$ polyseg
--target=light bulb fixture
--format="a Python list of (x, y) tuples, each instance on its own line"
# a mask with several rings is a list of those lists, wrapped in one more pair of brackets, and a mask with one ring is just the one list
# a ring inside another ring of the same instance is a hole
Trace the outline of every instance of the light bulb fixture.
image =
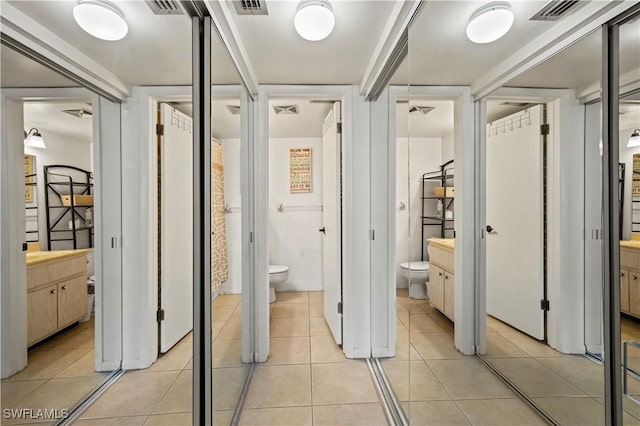
[(36, 128), (32, 128), (28, 132), (24, 131), (24, 142), (25, 146), (44, 149), (46, 148), (43, 137)]
[(299, 5), (294, 20), (294, 25), (297, 32), (304, 39), (310, 41), (319, 41), (324, 39), (331, 34), (335, 25), (335, 18), (330, 3), (325, 0), (304, 0)]
[(502, 37), (509, 31), (513, 24), (514, 20), (514, 15), (508, 2), (494, 2), (481, 7), (472, 14), (466, 28), (466, 35), (473, 43), (484, 44), (492, 42)]
[(635, 129), (631, 135), (626, 145), (627, 148), (634, 147), (639, 147), (640, 145), (640, 129)]
[(105, 0), (78, 0), (73, 9), (73, 16), (78, 25), (85, 31), (91, 35), (102, 40), (113, 41), (119, 40), (125, 37), (128, 31), (128, 26), (125, 20), (123, 12), (116, 5), (109, 1)]

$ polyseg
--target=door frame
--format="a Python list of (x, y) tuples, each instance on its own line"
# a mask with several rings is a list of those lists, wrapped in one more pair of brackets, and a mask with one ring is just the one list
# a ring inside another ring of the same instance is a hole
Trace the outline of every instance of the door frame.
[[(27, 314), (26, 269), (18, 266), (26, 264), (26, 255), (21, 249), (24, 238), (24, 217), (22, 187), (16, 192), (15, 184), (24, 182), (22, 162), (8, 160), (24, 156), (24, 147), (20, 145), (21, 151), (10, 145), (9, 140), (22, 139), (23, 119), (7, 124), (9, 116), (23, 117), (23, 104), (31, 102), (64, 101), (68, 102), (91, 99), (93, 107), (93, 160), (96, 196), (95, 227), (104, 231), (95, 233), (94, 252), (97, 282), (103, 282), (105, 274), (119, 282), (109, 286), (96, 286), (95, 367), (96, 371), (112, 371), (120, 368), (122, 359), (122, 337), (121, 333), (122, 315), (121, 305), (122, 289), (122, 275), (109, 273), (114, 269), (103, 267), (104, 262), (111, 264), (121, 258), (119, 240), (122, 235), (118, 225), (104, 218), (116, 218), (117, 223), (121, 215), (121, 206), (113, 194), (119, 191), (106, 191), (108, 184), (101, 176), (109, 170), (120, 170), (120, 104), (106, 101), (85, 88), (2, 88), (2, 137), (0, 141), (0, 150), (3, 154), (0, 169), (0, 191), (3, 195), (0, 199), (0, 225), (2, 263), (19, 267), (2, 268), (2, 299), (8, 302), (3, 302), (2, 317), (2, 376), (7, 377), (27, 366), (27, 344), (26, 340)], [(18, 288), (18, 294), (14, 294), (4, 287), (10, 283)], [(114, 257), (108, 262), (103, 258)], [(117, 243), (112, 244), (113, 237)]]
[[(463, 296), (455, 298), (455, 323), (454, 340), (456, 348), (465, 355), (472, 355), (475, 351), (475, 317), (474, 312), (475, 300), (474, 296), (476, 271), (475, 224), (474, 162), (475, 158), (473, 101), (470, 86), (404, 86), (389, 86), (388, 94), (384, 93), (379, 99), (384, 102), (384, 96), (388, 97), (383, 113), (387, 117), (377, 116), (372, 118), (372, 124), (383, 120), (389, 123), (388, 133), (384, 134), (384, 142), (388, 144), (384, 151), (372, 150), (372, 163), (382, 165), (386, 162), (387, 180), (386, 184), (377, 186), (382, 188), (386, 187), (387, 195), (376, 199), (372, 209), (372, 214), (379, 215), (383, 207), (386, 211), (386, 218), (376, 218), (381, 227), (386, 230), (386, 241), (372, 250), (372, 288), (385, 288), (386, 308), (386, 328), (375, 327), (376, 339), (380, 346), (374, 348), (375, 356), (394, 356), (396, 346), (396, 279), (395, 268), (396, 210), (396, 152), (397, 146), (396, 123), (396, 101), (417, 98), (421, 99), (450, 100), (454, 102), (454, 157), (456, 161), (456, 202), (454, 206), (454, 217), (461, 218), (455, 222), (456, 239), (455, 262), (455, 294)], [(373, 143), (382, 144), (374, 133), (372, 134)], [(382, 154), (384, 158), (379, 158), (377, 154)], [(382, 335), (386, 330), (386, 338)]]
[(486, 101), (491, 100), (533, 100), (552, 104), (547, 113), (552, 119), (551, 133), (548, 138), (549, 148), (547, 152), (547, 195), (548, 199), (547, 220), (547, 295), (551, 308), (547, 313), (547, 341), (550, 346), (564, 353), (584, 354), (584, 305), (576, 304), (575, 298), (584, 295), (584, 242), (583, 238), (584, 218), (583, 211), (584, 191), (569, 191), (573, 186), (578, 188), (583, 184), (584, 162), (565, 160), (572, 158), (581, 158), (584, 151), (584, 106), (576, 96), (576, 91), (566, 89), (501, 88), (476, 101), (476, 136), (478, 144), (476, 177), (478, 201), (477, 223), (478, 267), (476, 306), (476, 326), (477, 354), (486, 354), (486, 241), (484, 237), (486, 222)]
[(369, 162), (356, 160), (369, 157), (369, 107), (356, 85), (260, 85), (257, 105), (257, 137), (255, 143), (254, 181), (255, 189), (255, 218), (252, 238), (254, 242), (256, 310), (257, 320), (255, 362), (267, 361), (269, 353), (269, 200), (269, 100), (280, 98), (310, 98), (342, 101), (344, 179), (343, 196), (343, 235), (342, 239), (343, 267), (343, 351), (348, 358), (366, 358), (371, 355), (370, 332), (369, 237), (369, 191), (356, 191), (355, 188), (369, 188)]
[[(123, 369), (145, 369), (158, 359), (158, 324), (156, 314), (158, 307), (158, 240), (157, 194), (154, 188), (157, 182), (157, 141), (155, 131), (158, 104), (164, 102), (183, 102), (192, 100), (192, 86), (155, 86), (151, 87), (134, 87), (132, 97), (128, 103), (123, 105), (123, 181), (138, 180), (141, 185), (123, 185), (123, 216), (129, 219), (123, 221), (123, 234), (132, 236), (123, 247), (123, 273), (125, 284), (123, 291)], [(249, 150), (252, 142), (250, 121), (252, 102), (240, 85), (212, 85), (212, 99), (229, 98), (240, 99), (241, 111), (241, 163), (242, 247), (243, 259), (251, 259), (245, 254), (251, 250), (247, 230), (251, 217), (251, 196), (247, 185), (251, 171), (249, 160)], [(251, 362), (253, 349), (252, 324), (254, 316), (252, 308), (243, 309), (242, 328), (242, 362)], [(248, 308), (252, 302), (252, 271), (251, 260), (242, 266), (242, 294)], [(146, 226), (138, 226), (140, 213), (146, 217)]]

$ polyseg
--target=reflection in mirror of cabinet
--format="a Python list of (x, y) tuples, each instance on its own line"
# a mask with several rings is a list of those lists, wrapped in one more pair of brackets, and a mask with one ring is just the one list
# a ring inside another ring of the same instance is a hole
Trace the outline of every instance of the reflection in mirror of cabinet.
[(632, 189), (632, 201), (631, 224), (631, 232), (640, 232), (640, 154), (634, 154), (633, 157)]
[(453, 321), (454, 319), (454, 285), (455, 281), (454, 274), (454, 239), (428, 239), (429, 267), (429, 273), (428, 292), (431, 305), (440, 311)]
[(621, 311), (630, 315), (640, 318), (640, 242), (634, 241), (621, 241), (620, 258), (620, 291)]

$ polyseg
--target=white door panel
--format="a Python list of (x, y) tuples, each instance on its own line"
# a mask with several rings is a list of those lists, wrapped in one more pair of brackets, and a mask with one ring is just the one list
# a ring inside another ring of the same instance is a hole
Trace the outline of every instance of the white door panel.
[(338, 311), (338, 304), (342, 302), (341, 263), (341, 241), (340, 174), (341, 136), (338, 132), (338, 124), (340, 120), (340, 103), (336, 102), (323, 123), (323, 225), (324, 232), (323, 239), (323, 276), (324, 298), (324, 315), (335, 340), (337, 344), (342, 344), (342, 316)]
[(487, 313), (538, 339), (544, 339), (544, 315), (540, 305), (543, 295), (543, 184), (542, 141), (540, 130), (542, 115), (542, 107), (538, 105), (524, 112), (517, 113), (493, 123), (487, 128), (486, 179), (486, 224), (492, 227), (494, 231), (486, 233), (486, 271)]
[(162, 139), (161, 162), (161, 300), (161, 307), (164, 311), (164, 320), (160, 322), (160, 349), (163, 354), (193, 329), (193, 175), (192, 136), (183, 123), (192, 123), (190, 118), (166, 104), (161, 104), (162, 123), (164, 124), (164, 135)]

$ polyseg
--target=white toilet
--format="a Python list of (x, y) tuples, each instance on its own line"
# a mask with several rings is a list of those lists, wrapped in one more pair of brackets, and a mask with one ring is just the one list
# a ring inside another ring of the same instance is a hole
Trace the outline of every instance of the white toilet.
[(409, 297), (415, 299), (427, 299), (427, 283), (429, 276), (429, 263), (426, 261), (411, 261), (409, 262), (404, 262), (400, 264), (401, 272), (402, 276), (408, 280), (410, 279)]
[(274, 286), (283, 283), (287, 280), (288, 276), (289, 267), (284, 265), (269, 265), (269, 277), (270, 297), (269, 302), (271, 303), (275, 302), (276, 298)]

